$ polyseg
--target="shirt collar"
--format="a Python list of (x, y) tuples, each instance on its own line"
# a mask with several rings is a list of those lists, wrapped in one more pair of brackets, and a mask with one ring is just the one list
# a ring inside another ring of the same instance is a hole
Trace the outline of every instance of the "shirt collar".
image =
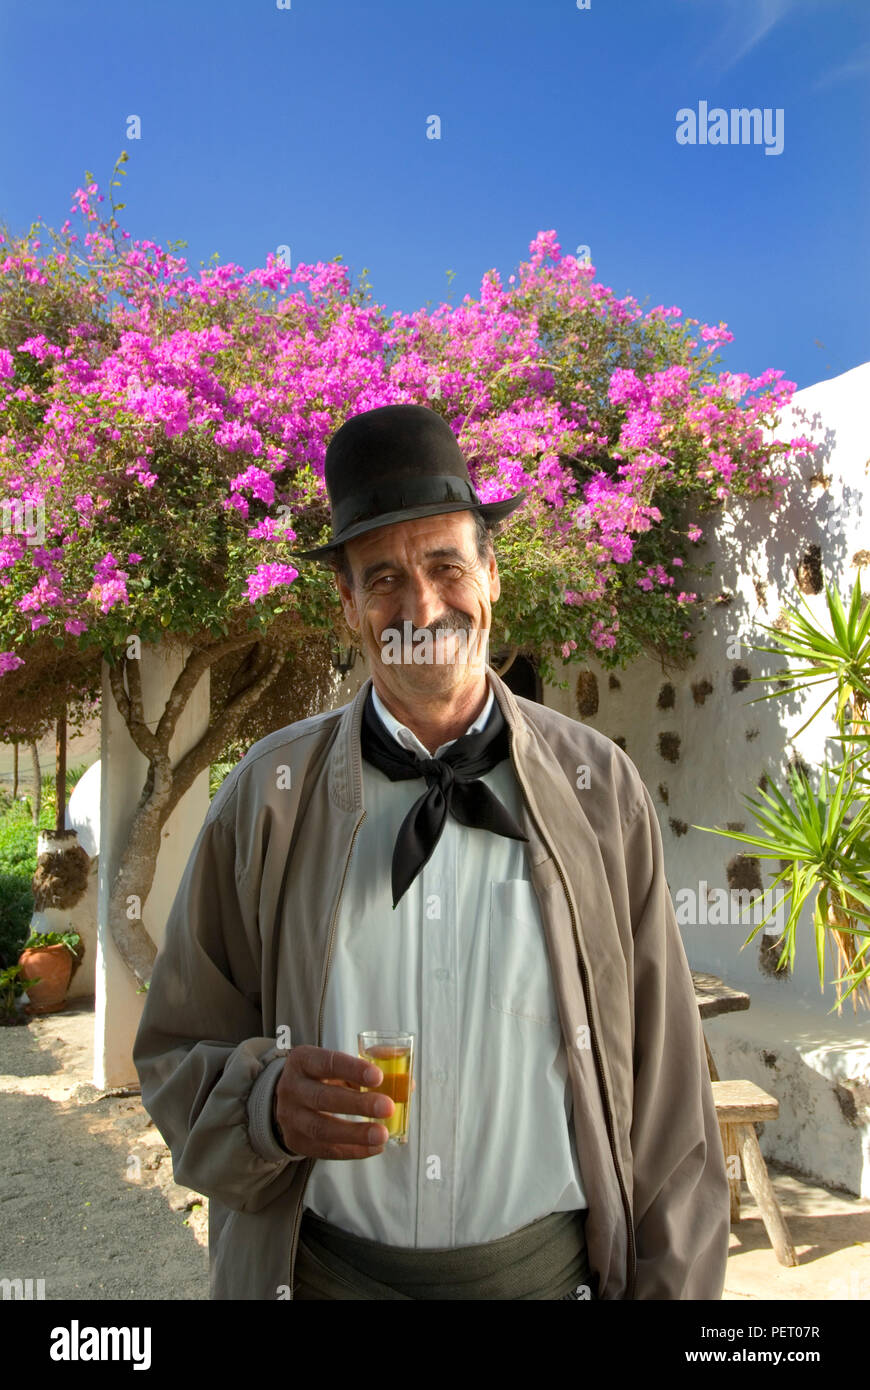
[[(456, 739), (450, 740), (437, 748), (433, 756), (412, 731), (398, 721), (386, 707), (372, 684), (371, 691), (373, 706), (389, 734), (404, 748), (415, 753), (420, 757), (427, 759), (440, 756)], [(494, 700), (494, 693), (491, 685), (487, 677), (488, 697), (480, 715), (464, 730), (465, 734), (473, 734), (481, 731), (488, 720)]]

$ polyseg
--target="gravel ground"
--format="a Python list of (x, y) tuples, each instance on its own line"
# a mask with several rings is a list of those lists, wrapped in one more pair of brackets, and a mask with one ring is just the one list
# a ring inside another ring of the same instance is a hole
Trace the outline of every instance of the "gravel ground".
[(0, 1027), (0, 1130), (4, 1155), (0, 1175), (0, 1277), (45, 1279), (45, 1300), (93, 1299), (104, 1300), (208, 1300), (207, 1200), (173, 1183), (169, 1151), (136, 1096), (102, 1093), (91, 1085), (92, 1002), (76, 1001), (62, 1014), (33, 1019), (26, 1026)]

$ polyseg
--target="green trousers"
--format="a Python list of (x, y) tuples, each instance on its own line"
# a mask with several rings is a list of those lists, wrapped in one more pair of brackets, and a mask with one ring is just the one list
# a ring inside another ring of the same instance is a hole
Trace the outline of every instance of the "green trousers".
[(593, 1297), (585, 1240), (586, 1209), (553, 1213), (502, 1238), (479, 1245), (442, 1249), (389, 1246), (356, 1236), (328, 1223), (307, 1209), (303, 1213), (296, 1259), (293, 1300), (370, 1300), (393, 1299), (450, 1300), (547, 1300), (580, 1299)]

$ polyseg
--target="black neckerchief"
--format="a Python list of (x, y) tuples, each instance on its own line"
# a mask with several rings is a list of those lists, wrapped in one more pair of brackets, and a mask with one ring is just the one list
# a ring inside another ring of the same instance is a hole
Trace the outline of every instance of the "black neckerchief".
[(398, 744), (397, 740), (388, 734), (373, 705), (371, 688), (364, 706), (361, 733), (362, 756), (394, 781), (425, 776), (428, 788), (412, 807), (399, 829), (392, 860), (392, 883), (393, 909), (429, 859), (441, 835), (448, 812), (462, 824), (523, 841), (529, 841), (510, 813), (480, 778), (509, 756), (509, 732), (496, 699), (485, 726), (479, 733), (462, 735), (437, 758), (422, 758)]

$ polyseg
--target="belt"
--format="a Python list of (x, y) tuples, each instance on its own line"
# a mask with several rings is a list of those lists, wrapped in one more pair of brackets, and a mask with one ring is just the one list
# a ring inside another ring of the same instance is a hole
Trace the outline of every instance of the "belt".
[[(501, 1238), (478, 1245), (439, 1249), (391, 1246), (353, 1235), (304, 1209), (295, 1264), (294, 1300), (370, 1300), (393, 1299), (451, 1300), (549, 1300), (592, 1296), (585, 1237), (586, 1208), (551, 1214)], [(579, 1285), (590, 1289), (589, 1293), (574, 1294)]]

